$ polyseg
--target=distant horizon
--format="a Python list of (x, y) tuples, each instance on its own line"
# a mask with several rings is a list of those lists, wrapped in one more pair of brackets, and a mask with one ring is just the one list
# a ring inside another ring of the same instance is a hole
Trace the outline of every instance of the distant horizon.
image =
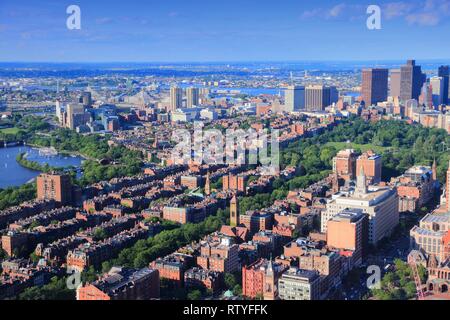
[(116, 61), (112, 60), (98, 61), (93, 60), (91, 61), (48, 61), (28, 60), (30, 61), (22, 60), (12, 61), (6, 60), (0, 60), (0, 64), (23, 64), (27, 63), (34, 64), (170, 64), (174, 63), (179, 64), (200, 64), (204, 63), (209, 64), (246, 63), (346, 63), (353, 62), (357, 63), (368, 62), (380, 63), (404, 62), (408, 60), (414, 60), (417, 62), (450, 62), (450, 57), (448, 58), (425, 58), (385, 59), (350, 59), (328, 60), (324, 59), (318, 60), (303, 59), (299, 60), (247, 60), (197, 60), (193, 61), (187, 60), (150, 60), (134, 61), (120, 60)]

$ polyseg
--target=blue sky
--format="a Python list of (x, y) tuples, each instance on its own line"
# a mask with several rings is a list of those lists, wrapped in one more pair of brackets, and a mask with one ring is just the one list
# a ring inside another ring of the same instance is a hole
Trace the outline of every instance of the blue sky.
[[(449, 59), (450, 0), (347, 1), (259, 0), (229, 0), (225, 1), (205, 0), (124, 0), (118, 1), (92, 0), (0, 0), (0, 61), (77, 62), (116, 62), (245, 61), (349, 60), (442, 59)], [(368, 4), (378, 4), (382, 10), (382, 30), (368, 30), (366, 26)], [(81, 7), (81, 30), (67, 30), (66, 25), (66, 9), (71, 3)]]

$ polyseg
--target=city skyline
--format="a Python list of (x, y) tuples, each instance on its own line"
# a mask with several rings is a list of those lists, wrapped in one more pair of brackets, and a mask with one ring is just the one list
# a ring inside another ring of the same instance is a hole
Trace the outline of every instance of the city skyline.
[(2, 0), (0, 8), (0, 301), (25, 300), (144, 300), (167, 317), (194, 316), (278, 316), (289, 311), (283, 301), (323, 301), (450, 300), (450, 57), (446, 31), (450, 24), (450, 0), (383, 0), (367, 3), (356, 0), (286, 1), (255, 0), (218, 2), (205, 0), (129, 1), (84, 0)]
[(418, 60), (444, 59), (444, 52), (450, 48), (450, 44), (443, 42), (450, 12), (450, 2), (446, 0), (400, 2), (382, 1), (377, 2), (381, 10), (381, 30), (369, 30), (366, 25), (368, 4), (363, 4), (356, 1), (323, 1), (313, 4), (288, 0), (278, 7), (269, 1), (247, 1), (243, 3), (232, 1), (224, 4), (202, 1), (190, 2), (174, 0), (163, 3), (152, 1), (143, 4), (132, 0), (122, 4), (111, 4), (104, 1), (76, 1), (81, 10), (81, 30), (69, 30), (65, 24), (69, 15), (65, 11), (73, 2), (48, 0), (37, 4), (27, 0), (20, 4), (7, 0), (0, 3), (0, 36), (4, 41), (0, 42), (0, 61), (67, 62), (139, 62), (156, 61), (160, 62), (269, 61), (330, 61), (330, 51), (334, 61), (347, 61), (405, 59), (401, 50), (379, 50), (383, 48), (408, 48), (408, 54)]

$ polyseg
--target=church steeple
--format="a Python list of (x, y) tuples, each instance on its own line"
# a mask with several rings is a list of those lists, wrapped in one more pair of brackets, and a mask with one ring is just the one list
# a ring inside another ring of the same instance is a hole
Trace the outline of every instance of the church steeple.
[(366, 175), (365, 175), (363, 166), (361, 166), (360, 172), (357, 178), (356, 193), (362, 195), (367, 193), (367, 180)]
[(435, 157), (433, 162), (432, 169), (432, 177), (433, 181), (437, 181), (437, 165)]
[(208, 170), (206, 177), (205, 188), (205, 193), (206, 195), (210, 195), (211, 193), (210, 178), (210, 174)]
[(234, 227), (239, 226), (240, 222), (239, 211), (239, 206), (237, 197), (234, 195), (230, 202), (230, 225)]

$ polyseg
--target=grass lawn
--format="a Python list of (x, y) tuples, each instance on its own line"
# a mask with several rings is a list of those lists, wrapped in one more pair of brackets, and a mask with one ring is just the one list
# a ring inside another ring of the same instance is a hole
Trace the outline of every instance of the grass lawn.
[(0, 133), (7, 134), (16, 134), (18, 133), (20, 129), (15, 127), (11, 127), (13, 128), (0, 129)]
[(339, 152), (339, 150), (348, 149), (359, 149), (363, 152), (367, 151), (368, 150), (372, 150), (376, 152), (376, 153), (380, 153), (387, 149), (386, 147), (376, 146), (375, 146), (371, 144), (365, 144), (365, 145), (353, 143), (339, 142), (329, 142), (325, 145), (327, 146), (331, 146), (335, 147)]

